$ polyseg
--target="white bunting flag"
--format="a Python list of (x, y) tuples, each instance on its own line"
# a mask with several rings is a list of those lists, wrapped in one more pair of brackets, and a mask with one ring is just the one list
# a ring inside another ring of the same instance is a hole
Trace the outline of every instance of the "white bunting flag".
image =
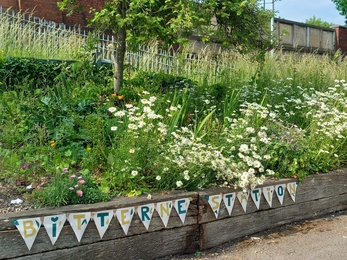
[(294, 203), (295, 201), (296, 193), (297, 185), (298, 187), (298, 182), (291, 182), (293, 183), (288, 183), (287, 185), (287, 189), (293, 201)]
[(224, 194), (223, 196), (223, 200), (229, 214), (230, 216), (234, 205), (234, 204), (236, 196), (236, 193), (234, 192), (232, 193)]
[(41, 224), (41, 221), (39, 217), (36, 218), (12, 220), (12, 222), (16, 227), (18, 229), (28, 248), (30, 250), (36, 238), (38, 232), (39, 232)]
[(59, 236), (62, 229), (66, 221), (66, 214), (62, 214), (60, 215), (48, 216), (44, 217), (43, 224), (48, 235), (51, 241), (52, 245), (54, 245)]
[(161, 202), (157, 203), (156, 208), (157, 211), (165, 227), (167, 227), (167, 226), (169, 219), (172, 208), (172, 201), (167, 201), (165, 202)]
[(275, 188), (277, 196), (281, 205), (283, 204), (284, 197), (286, 185), (284, 184), (278, 184), (280, 185), (276, 185)]
[(93, 219), (99, 233), (100, 238), (102, 238), (108, 228), (111, 221), (113, 217), (113, 210), (107, 210), (105, 211), (101, 211), (94, 213)]
[(219, 195), (205, 195), (205, 198), (208, 202), (212, 210), (215, 215), (216, 218), (218, 218), (219, 210), (220, 210), (220, 206), (222, 198), (222, 194), (217, 194)]
[(147, 230), (148, 230), (150, 223), (152, 219), (152, 216), (154, 212), (154, 203), (150, 204), (144, 205), (138, 207), (137, 210), (138, 215)]
[(80, 213), (70, 213), (68, 219), (69, 222), (75, 234), (78, 241), (79, 243), (85, 231), (90, 220), (91, 214), (91, 212), (82, 212)]
[(241, 204), (244, 211), (245, 213), (246, 211), (249, 195), (249, 192), (247, 191), (245, 192), (241, 191), (237, 193), (237, 195), (238, 199)]
[(127, 208), (117, 209), (116, 214), (118, 220), (126, 236), (127, 234), (129, 229), (134, 213), (134, 207), (129, 207)]
[(255, 189), (251, 190), (251, 196), (255, 205), (256, 205), (257, 209), (259, 209), (261, 196), (261, 188), (257, 188), (259, 189)]
[(267, 187), (263, 187), (263, 195), (268, 203), (271, 208), (272, 206), (272, 202), (274, 190), (274, 186), (269, 186)]
[(176, 211), (180, 218), (183, 224), (184, 224), (187, 213), (189, 206), (190, 202), (189, 198), (181, 198), (183, 199), (178, 199), (174, 201), (174, 206), (176, 210)]

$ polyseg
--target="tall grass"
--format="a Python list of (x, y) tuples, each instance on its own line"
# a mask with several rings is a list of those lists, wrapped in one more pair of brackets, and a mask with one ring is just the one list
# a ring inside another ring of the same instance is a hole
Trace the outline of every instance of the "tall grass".
[(23, 13), (14, 14), (9, 12), (0, 13), (0, 57), (31, 57), (45, 59), (62, 59), (69, 60), (76, 59), (81, 50), (81, 47), (84, 43), (85, 39), (76, 33), (71, 31), (58, 28), (53, 24), (49, 25), (32, 21), (31, 16)]
[(180, 51), (173, 54), (169, 52), (160, 50), (154, 43), (149, 48), (143, 49), (137, 52), (128, 52), (127, 57), (127, 62), (132, 68), (139, 69), (143, 71), (159, 71), (174, 75), (182, 76), (194, 80), (203, 85), (222, 84), (234, 86), (246, 81), (256, 83), (264, 87), (270, 87), (277, 84), (280, 79), (293, 78), (293, 84), (308, 84), (318, 89), (326, 85), (330, 82), (336, 79), (346, 78), (347, 74), (347, 63), (343, 60), (343, 56), (337, 51), (334, 55), (328, 54), (322, 55), (307, 53), (284, 52), (281, 50), (276, 50), (272, 56), (269, 52), (265, 57), (265, 61), (257, 61), (252, 54), (247, 54), (243, 55), (230, 50), (225, 50), (213, 51), (207, 46), (203, 49), (194, 53), (189, 52), (189, 48), (185, 48)]

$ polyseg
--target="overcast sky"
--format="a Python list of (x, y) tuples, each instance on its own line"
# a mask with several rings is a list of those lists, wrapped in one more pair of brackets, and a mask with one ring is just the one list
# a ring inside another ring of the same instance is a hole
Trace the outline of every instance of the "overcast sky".
[[(280, 1), (275, 1), (274, 6), (275, 6), (276, 16), (285, 19), (300, 22), (305, 22), (305, 20), (313, 17), (320, 18), (324, 21), (340, 25), (345, 25), (345, 17), (340, 15), (336, 8), (334, 3), (330, 0), (282, 0)], [(267, 10), (272, 8), (272, 0), (265, 0)]]

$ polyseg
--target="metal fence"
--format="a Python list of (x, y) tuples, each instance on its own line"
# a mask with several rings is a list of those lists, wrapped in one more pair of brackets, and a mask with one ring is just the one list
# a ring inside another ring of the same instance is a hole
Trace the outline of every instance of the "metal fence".
[[(152, 46), (141, 46), (135, 51), (127, 51), (125, 63), (130, 67), (136, 69), (140, 69), (150, 71), (160, 71), (176, 75), (182, 75), (191, 79), (196, 80), (204, 74), (209, 72), (209, 78), (220, 77), (220, 71), (224, 70), (224, 65), (217, 59), (210, 55), (212, 53), (189, 54), (189, 52), (175, 52), (161, 49), (154, 45)], [(57, 40), (49, 43), (54, 45), (53, 50), (62, 47), (58, 39), (66, 37), (76, 36), (77, 42), (81, 50), (87, 45), (89, 34), (94, 32), (91, 28), (83, 28), (76, 26), (71, 26), (61, 23), (57, 23), (38, 18), (26, 13), (17, 13), (13, 11), (3, 11), (0, 5), (0, 16), (5, 16), (9, 17), (11, 21), (16, 22), (20, 19), (23, 25), (30, 25), (30, 29), (33, 30), (33, 37), (41, 37), (43, 46), (45, 43), (45, 35), (53, 33)], [(116, 41), (115, 35), (109, 34), (98, 34), (94, 36), (97, 40), (94, 46), (95, 60), (100, 64), (104, 63), (111, 64), (112, 60), (111, 58), (114, 53), (114, 48)]]

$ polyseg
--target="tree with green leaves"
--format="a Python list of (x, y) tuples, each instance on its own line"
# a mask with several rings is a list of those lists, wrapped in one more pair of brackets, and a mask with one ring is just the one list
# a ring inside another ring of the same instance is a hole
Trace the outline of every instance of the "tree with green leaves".
[[(332, 2), (334, 2), (338, 11), (339, 11), (341, 15), (345, 16), (346, 18), (347, 19), (347, 0), (332, 0)], [(347, 20), (345, 21), (345, 25), (347, 25)]]
[(305, 20), (305, 23), (312, 25), (323, 27), (329, 28), (335, 24), (333, 23), (331, 23), (324, 21), (320, 18), (316, 18), (316, 16), (312, 16), (314, 17)]
[[(141, 43), (145, 45), (154, 40), (159, 42), (163, 47), (178, 43), (187, 43), (189, 36), (197, 32), (204, 42), (215, 41), (226, 47), (232, 47), (242, 52), (247, 52), (256, 50), (265, 51), (269, 48), (272, 42), (270, 38), (269, 23), (272, 13), (260, 7), (257, 0), (111, 0), (106, 2), (101, 10), (90, 9), (94, 16), (89, 20), (90, 25), (102, 30), (112, 30), (116, 35), (114, 67), (114, 93), (119, 93), (123, 83), (123, 75), (125, 55), (127, 48), (137, 49)], [(61, 10), (67, 10), (69, 14), (80, 11), (83, 7), (81, 0), (63, 0), (57, 3)]]

